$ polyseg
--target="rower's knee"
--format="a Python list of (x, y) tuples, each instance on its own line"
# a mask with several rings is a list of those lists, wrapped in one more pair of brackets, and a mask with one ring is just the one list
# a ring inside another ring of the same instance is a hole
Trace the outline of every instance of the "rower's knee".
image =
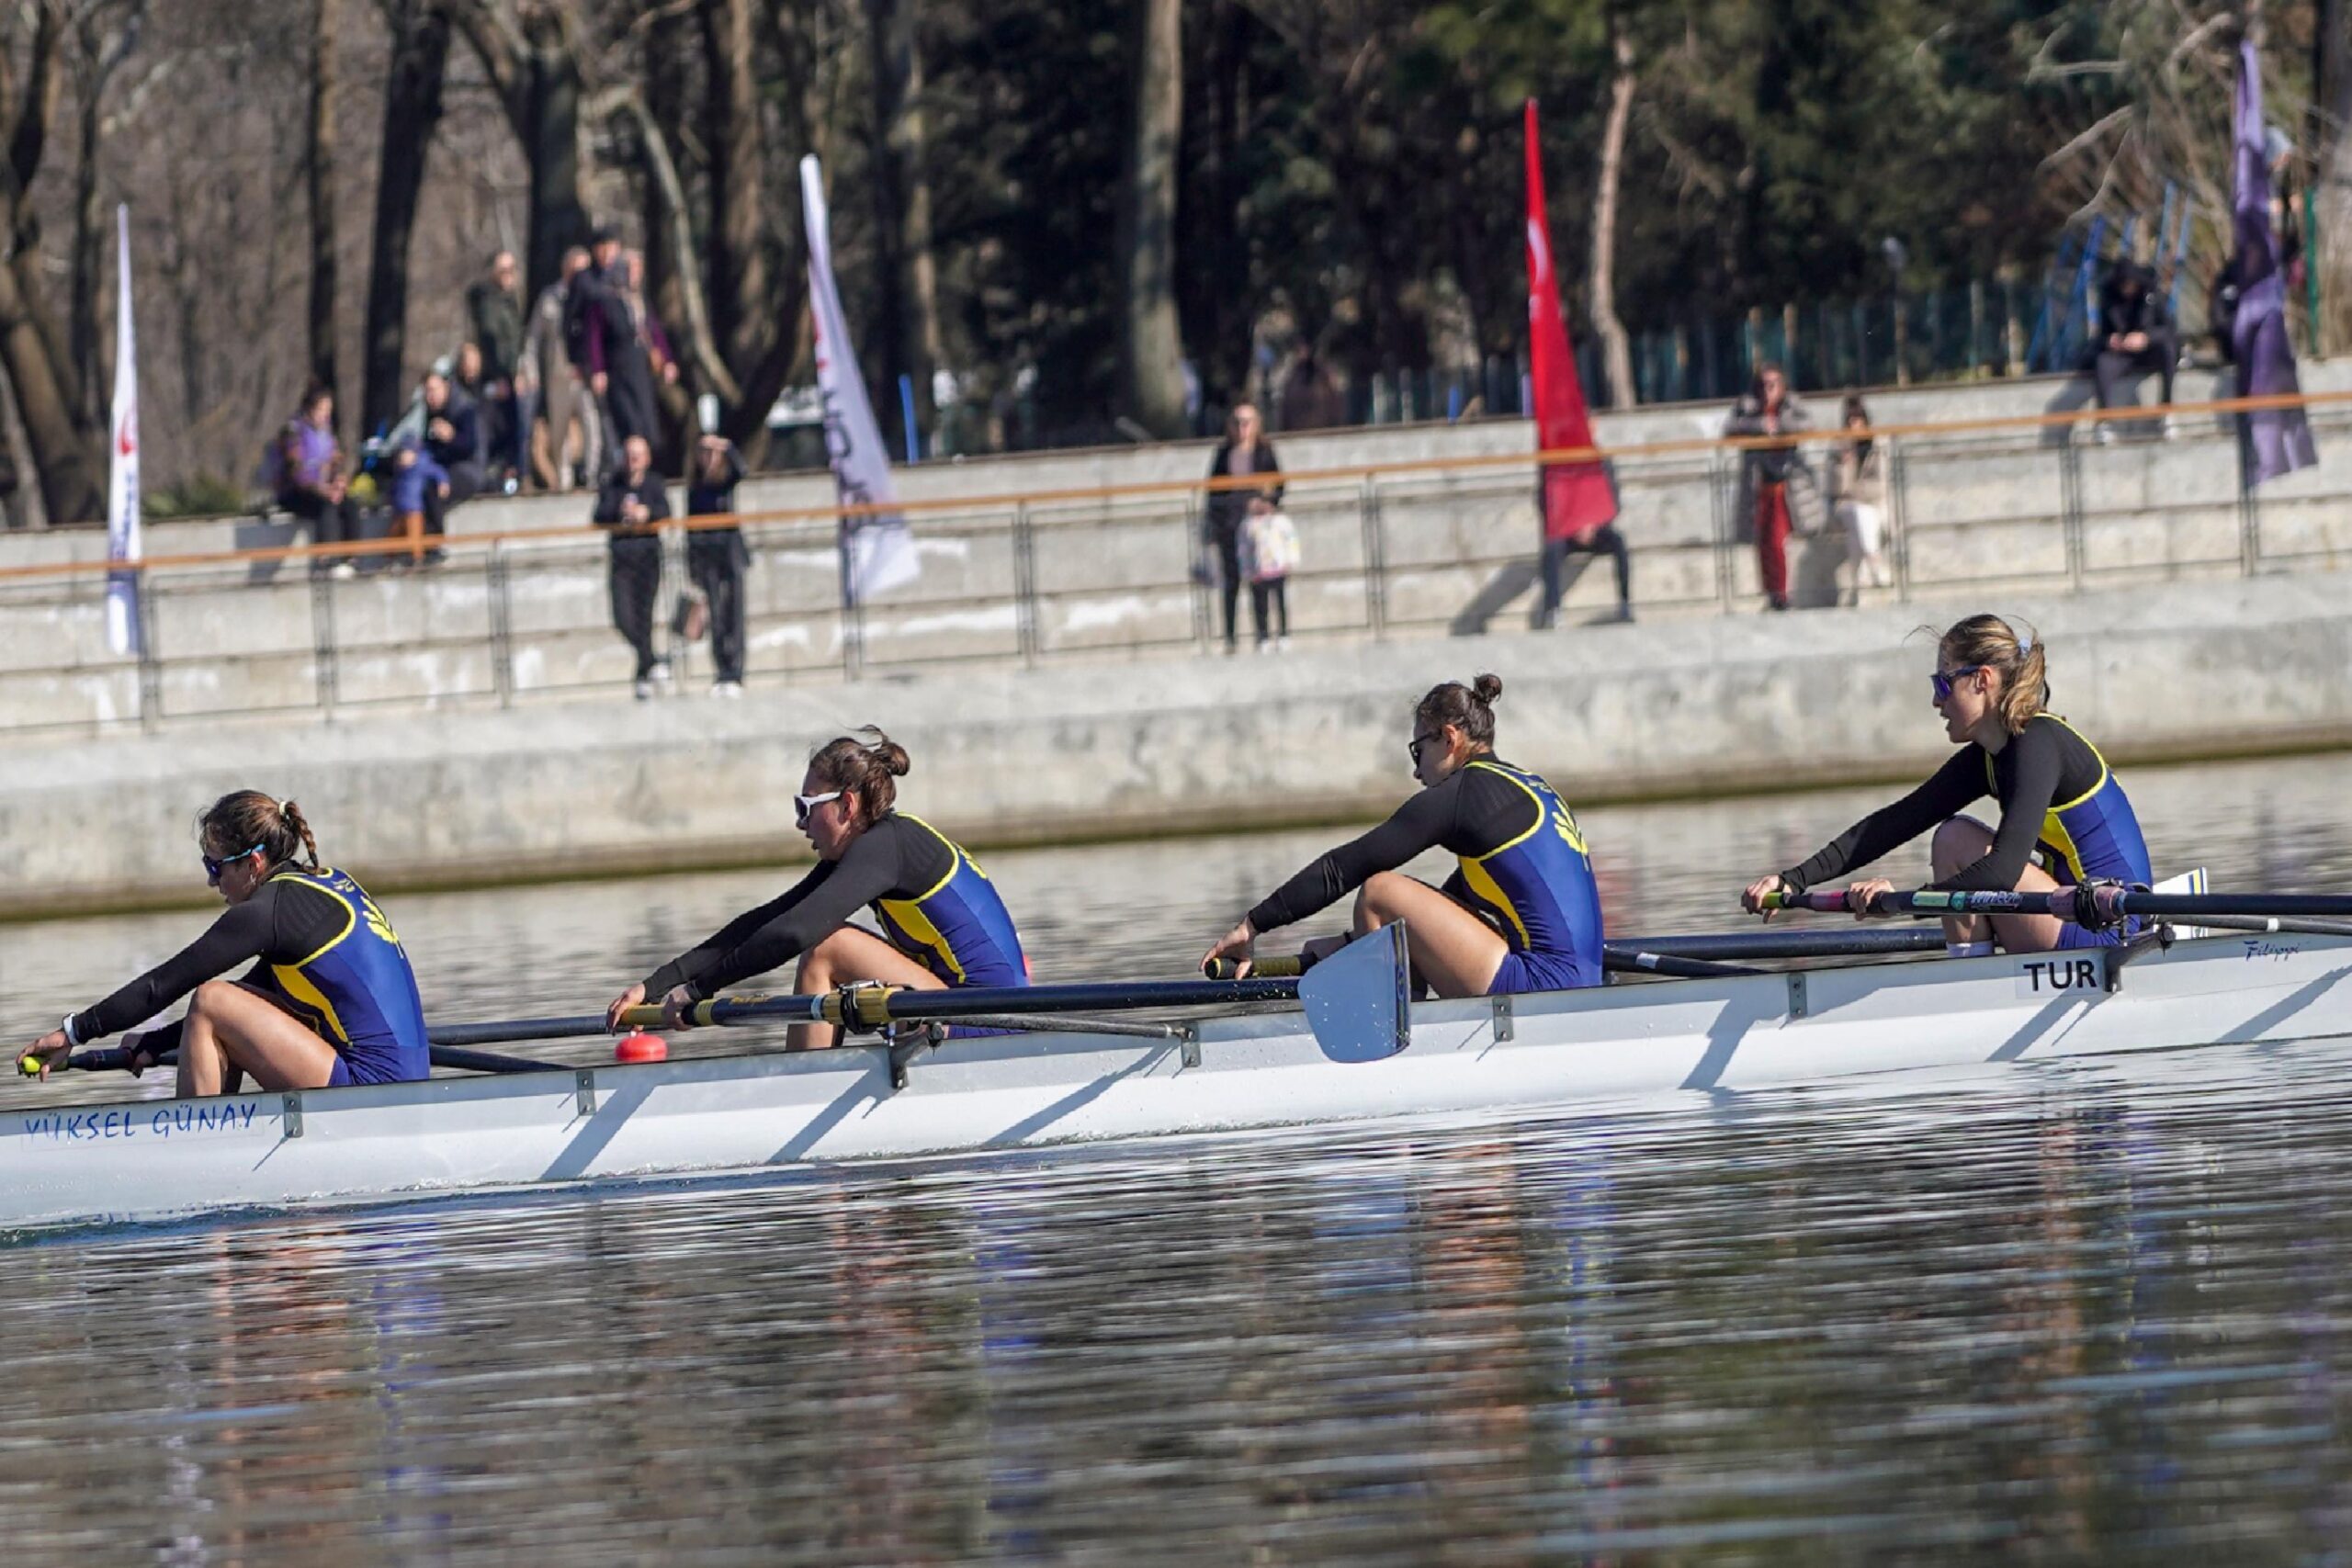
[(191, 995), (188, 1015), (216, 1021), (238, 997), (241, 988), (232, 981), (215, 979), (200, 983)]
[(1982, 824), (1968, 817), (1954, 817), (1946, 819), (1936, 829), (1931, 840), (1932, 874), (1939, 880), (1951, 875), (1982, 858), (1991, 845), (1991, 836)]
[(1397, 911), (1396, 889), (1411, 880), (1398, 873), (1383, 871), (1373, 874), (1359, 888), (1354, 907), (1354, 924), (1360, 932), (1374, 930), (1396, 918)]

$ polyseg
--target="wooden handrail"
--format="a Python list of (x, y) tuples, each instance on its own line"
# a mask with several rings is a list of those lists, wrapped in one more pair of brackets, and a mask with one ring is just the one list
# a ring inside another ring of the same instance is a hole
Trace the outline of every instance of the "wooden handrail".
[[(2172, 416), (2227, 415), (2293, 408), (2312, 409), (2352, 405), (2352, 390), (2218, 400), (2115, 410), (2090, 408), (2045, 413), (1871, 426), (1859, 432), (1833, 426), (1767, 436), (1696, 436), (1627, 445), (1455, 456), (1284, 472), (897, 502), (888, 504), (791, 508), (669, 519), (650, 529), (625, 529), (592, 525), (559, 529), (525, 529), (437, 538), (432, 547), (468, 552), (519, 544), (559, 543), (671, 528), (696, 531), (755, 525), (831, 522), (873, 515), (911, 515), (1193, 495), (1265, 488), (1270, 479), (1287, 488), (1427, 474), (1780, 447), (1891, 437), (1927, 437), (2046, 430), (2111, 422), (2129, 423)], [(416, 554), (417, 542), (401, 538), (143, 558), (140, 562), (76, 561), (0, 567), (0, 583), (126, 571), (232, 567), (300, 560)]]

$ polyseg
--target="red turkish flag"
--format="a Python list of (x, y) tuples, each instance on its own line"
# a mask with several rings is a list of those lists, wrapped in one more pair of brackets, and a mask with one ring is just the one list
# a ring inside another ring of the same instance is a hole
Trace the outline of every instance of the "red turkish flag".
[[(1526, 181), (1531, 378), (1539, 451), (1588, 448), (1594, 445), (1589, 414), (1561, 313), (1557, 283), (1552, 257), (1542, 175), (1536, 102), (1526, 103), (1524, 123)], [(1618, 506), (1608, 477), (1599, 460), (1548, 464), (1542, 470), (1545, 538), (1583, 540), (1615, 518)]]

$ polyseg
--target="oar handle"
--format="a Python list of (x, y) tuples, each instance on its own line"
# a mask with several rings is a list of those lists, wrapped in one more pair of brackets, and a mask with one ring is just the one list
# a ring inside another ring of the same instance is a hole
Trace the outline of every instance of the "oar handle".
[[(132, 1060), (133, 1051), (123, 1047), (109, 1047), (79, 1051), (50, 1061), (47, 1066), (51, 1071), (72, 1070), (128, 1070)], [(19, 1069), (24, 1077), (39, 1077), (42, 1066), (27, 1057), (19, 1061)], [(171, 1059), (168, 1053), (163, 1061), (167, 1062)]]
[[(1303, 954), (1264, 956), (1251, 960), (1250, 976), (1254, 978), (1298, 977), (1314, 965), (1312, 961)], [(1211, 959), (1204, 961), (1203, 973), (1210, 980), (1230, 981), (1238, 978), (1238, 962), (1231, 959)]]

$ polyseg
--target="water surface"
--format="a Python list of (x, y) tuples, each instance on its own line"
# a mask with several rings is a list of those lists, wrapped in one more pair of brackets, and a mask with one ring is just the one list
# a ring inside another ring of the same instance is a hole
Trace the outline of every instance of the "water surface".
[[(0, 1252), (0, 1319), (14, 1354), (0, 1393), (0, 1499), (22, 1558), (184, 1562), (1592, 1562), (2006, 1561), (2342, 1562), (2352, 1517), (2343, 1427), (2352, 1389), (2352, 1047), (2321, 1044), (2025, 1066), (1965, 1085), (1883, 1083), (1493, 1120), (1451, 1118), (48, 1237)], [(581, 1010), (793, 874), (770, 872), (395, 900), (392, 911), (440, 1017)], [(1330, 837), (1284, 834), (989, 857), (1046, 979), (1179, 973), (1243, 907)], [(1588, 814), (1617, 931), (1727, 927), (1730, 892), (1755, 872), (1793, 861), (1879, 797), (1872, 792)], [(2341, 760), (2127, 774), (2162, 870), (2202, 861), (2226, 884), (2352, 889)], [(188, 913), (0, 929), (6, 1026), (25, 1038), (198, 930)]]

